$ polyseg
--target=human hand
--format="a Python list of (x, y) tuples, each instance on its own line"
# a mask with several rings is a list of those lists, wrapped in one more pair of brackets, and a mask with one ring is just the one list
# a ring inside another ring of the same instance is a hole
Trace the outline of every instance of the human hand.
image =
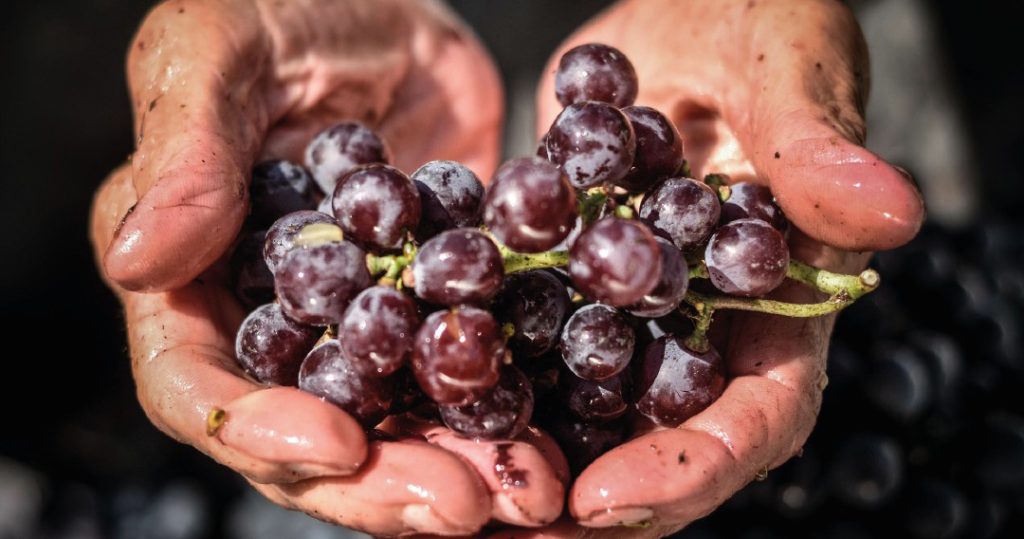
[[(790, 247), (795, 259), (841, 273), (857, 273), (867, 261), (868, 250), (898, 247), (916, 234), (924, 215), (921, 198), (906, 176), (860, 146), (864, 138), (863, 108), (867, 93), (867, 51), (853, 15), (839, 2), (819, 1), (632, 0), (619, 3), (573, 35), (552, 58), (538, 91), (538, 128), (545, 130), (561, 109), (552, 86), (557, 59), (572, 46), (596, 41), (619, 48), (634, 64), (641, 85), (636, 104), (652, 106), (666, 113), (682, 131), (686, 156), (695, 177), (721, 171), (736, 180), (767, 182), (794, 226)], [(641, 435), (597, 459), (576, 479), (569, 496), (570, 519), (544, 530), (501, 532), (496, 537), (657, 537), (666, 535), (711, 512), (744, 485), (799, 453), (816, 420), (826, 382), (825, 363), (834, 316), (803, 319), (744, 313), (715, 319), (716, 346), (726, 360), (729, 382), (724, 394), (708, 408), (676, 428)], [(787, 282), (773, 296), (789, 302), (818, 302), (815, 291)], [(635, 523), (642, 527), (611, 527)]]
[[(391, 429), (400, 441), (368, 441), (359, 425), (341, 410), (295, 388), (264, 388), (244, 376), (234, 356), (234, 334), (245, 314), (230, 291), (222, 258), (235, 239), (248, 210), (247, 177), (255, 160), (273, 157), (300, 161), (301, 151), (313, 134), (341, 119), (359, 119), (373, 126), (390, 143), (397, 166), (407, 171), (432, 158), (456, 159), (487, 178), (497, 161), (502, 102), (497, 74), (476, 39), (437, 5), (413, 0), (294, 1), (163, 2), (147, 17), (130, 49), (128, 64), (137, 146), (130, 163), (113, 172), (95, 196), (90, 234), (105, 277), (124, 305), (134, 374), (141, 404), (157, 428), (239, 472), (270, 500), (322, 519), (386, 536), (412, 532), (471, 533), (492, 518), (522, 526), (547, 524), (561, 513), (567, 477), (565, 462), (549, 438), (532, 430), (507, 445), (463, 443), (439, 427), (411, 426)], [(508, 491), (493, 467), (499, 456), (528, 474), (530, 484)], [(226, 422), (208, 433), (207, 418), (217, 408), (226, 412)]]

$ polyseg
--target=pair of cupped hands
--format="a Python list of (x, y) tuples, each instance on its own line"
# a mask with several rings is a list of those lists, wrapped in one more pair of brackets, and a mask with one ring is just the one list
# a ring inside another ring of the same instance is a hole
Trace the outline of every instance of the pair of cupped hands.
[[(91, 236), (103, 274), (124, 305), (137, 396), (151, 421), (161, 430), (235, 470), (274, 503), (377, 535), (481, 533), (504, 537), (662, 536), (708, 513), (755, 477), (797, 455), (815, 422), (825, 384), (825, 362), (833, 318), (793, 319), (757, 314), (718, 315), (714, 330), (731, 381), (720, 400), (679, 427), (643, 434), (602, 456), (573, 481), (555, 442), (536, 428), (509, 442), (465, 441), (439, 426), (391, 421), (382, 426), (399, 441), (369, 440), (355, 421), (338, 408), (293, 388), (260, 386), (244, 376), (234, 357), (234, 334), (245, 313), (228, 288), (224, 259), (247, 215), (247, 178), (254, 161), (274, 157), (301, 161), (301, 151), (314, 134), (341, 119), (358, 119), (376, 128), (391, 147), (395, 165), (407, 172), (432, 159), (457, 159), (487, 179), (498, 163), (503, 109), (499, 76), (478, 39), (440, 3), (416, 0), (171, 0), (157, 6), (144, 21), (130, 49), (127, 64), (137, 149), (100, 187), (93, 206)], [(923, 220), (923, 201), (907, 175), (862, 147), (868, 79), (866, 45), (848, 8), (833, 0), (624, 0), (594, 18), (566, 41), (546, 65), (537, 96), (537, 129), (544, 130), (560, 111), (553, 89), (553, 70), (562, 52), (581, 43), (600, 42), (619, 48), (634, 62), (640, 83), (638, 102), (669, 114), (683, 133), (685, 153), (695, 178), (712, 171), (768, 184), (796, 229), (790, 239), (795, 259), (848, 274), (863, 268), (870, 250), (893, 248), (913, 238)], [(788, 301), (815, 301), (815, 292), (788, 283), (774, 294)], [(526, 483), (513, 488), (501, 480), (504, 463), (522, 473)], [(207, 416), (219, 407), (228, 419), (212, 436), (207, 431)], [(506, 28), (528, 40), (530, 28)]]

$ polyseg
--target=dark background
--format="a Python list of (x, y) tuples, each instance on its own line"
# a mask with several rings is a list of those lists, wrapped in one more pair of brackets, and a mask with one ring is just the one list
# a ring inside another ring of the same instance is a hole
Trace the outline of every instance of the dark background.
[[(1018, 20), (974, 2), (934, 2), (939, 44), (935, 60), (945, 66), (949, 88), (958, 105), (981, 205), (970, 220), (954, 228), (933, 221), (913, 245), (879, 260), (889, 291), (859, 306), (840, 322), (822, 419), (810, 445), (812, 465), (788, 466), (750, 489), (689, 534), (702, 536), (887, 535), (1002, 537), (1021, 536), (1024, 489), (1024, 416), (1020, 324), (1023, 299), (1020, 154), (1024, 137), (1024, 75), (1014, 43), (1020, 32)], [(122, 67), (126, 46), (151, 2), (123, 0), (44, 1), (6, 3), (0, 23), (0, 159), (3, 182), (0, 278), (5, 353), (0, 361), (0, 537), (186, 537), (251, 536), (243, 522), (264, 506), (247, 497), (239, 479), (191, 449), (172, 442), (148, 423), (135, 400), (119, 306), (97, 277), (87, 239), (87, 215), (92, 193), (104, 176), (132, 151), (130, 114)], [(462, 1), (453, 2), (493, 51), (509, 87), (534, 79), (550, 52), (569, 31), (609, 2)], [(885, 468), (890, 452), (900, 464)]]

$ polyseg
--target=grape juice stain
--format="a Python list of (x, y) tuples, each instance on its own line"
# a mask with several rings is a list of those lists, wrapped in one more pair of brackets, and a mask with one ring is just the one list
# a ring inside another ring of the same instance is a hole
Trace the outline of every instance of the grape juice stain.
[(513, 444), (509, 443), (500, 443), (495, 446), (496, 454), (494, 465), (494, 471), (496, 476), (501, 484), (503, 489), (514, 488), (524, 488), (528, 487), (527, 474), (525, 470), (518, 469), (513, 465), (510, 450)]

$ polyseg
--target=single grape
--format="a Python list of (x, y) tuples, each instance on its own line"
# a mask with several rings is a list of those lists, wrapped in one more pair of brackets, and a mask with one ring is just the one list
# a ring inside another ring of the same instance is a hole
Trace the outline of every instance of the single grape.
[(272, 273), (276, 271), (287, 253), (295, 247), (295, 239), (299, 232), (308, 225), (319, 224), (337, 225), (337, 221), (332, 216), (316, 211), (305, 210), (288, 214), (275, 221), (266, 234), (266, 239), (262, 250), (265, 263)]
[(621, 111), (610, 105), (593, 101), (584, 101), (567, 106), (555, 120), (545, 137), (549, 161), (561, 167), (574, 187), (585, 188), (608, 182), (614, 183), (622, 179), (630, 169), (634, 159), (636, 148), (636, 138), (629, 120)]
[(662, 257), (659, 246), (650, 230), (638, 221), (609, 217), (597, 222), (579, 236), (571, 248), (568, 270), (575, 288), (587, 298), (616, 306), (630, 305), (637, 302), (654, 289), (660, 279), (662, 268)]
[(322, 191), (330, 198), (339, 179), (357, 166), (373, 163), (390, 163), (390, 153), (385, 143), (370, 129), (359, 122), (347, 121), (335, 125), (321, 132), (312, 139), (305, 151), (305, 163)]
[(534, 398), (529, 380), (519, 369), (511, 365), (507, 365), (502, 368), (498, 382), (489, 393), (477, 401), (467, 405), (440, 405), (439, 410), (441, 418), (446, 426), (462, 436), (485, 439), (511, 439), (518, 435), (529, 423), (534, 407)]
[(504, 337), (498, 324), (488, 311), (472, 307), (463, 307), (445, 311), (436, 312), (428, 316), (416, 334), (412, 359), (413, 371), (420, 386), (429, 397), (441, 404), (470, 404), (485, 396), (496, 383), (499, 377), (499, 368), (504, 360), (506, 352)]
[(614, 308), (600, 304), (592, 304), (580, 308), (570, 317), (562, 332), (560, 346), (562, 357), (565, 363), (575, 375), (586, 380), (599, 381), (611, 378), (625, 369), (633, 355), (635, 343), (635, 333), (625, 317)]
[(578, 46), (566, 52), (561, 58), (555, 77), (555, 91), (559, 102), (566, 107), (574, 103), (586, 100), (601, 101), (620, 107), (631, 105), (637, 97), (638, 81), (634, 67), (625, 55), (617, 49), (603, 44), (592, 43)]
[(244, 370), (262, 383), (296, 386), (301, 363), (321, 334), (317, 328), (298, 323), (285, 316), (279, 304), (271, 303), (257, 308), (244, 319), (237, 333), (235, 348), (237, 358)]
[(682, 253), (674, 244), (660, 237), (655, 237), (661, 251), (662, 268), (658, 282), (652, 291), (644, 296), (637, 302), (625, 308), (629, 313), (639, 317), (648, 318), (657, 318), (668, 314), (676, 309), (682, 301), (686, 293), (689, 280), (688, 274), (689, 270), (685, 258)]
[(562, 378), (564, 387), (563, 394), (567, 409), (583, 421), (592, 422), (603, 422), (618, 418), (626, 413), (629, 401), (629, 369), (625, 369), (617, 375), (599, 382), (582, 379), (567, 372)]
[(721, 357), (713, 347), (701, 354), (686, 347), (682, 338), (671, 335), (665, 335), (655, 340), (644, 350), (637, 378), (636, 407), (639, 412), (658, 424), (667, 427), (674, 427), (703, 410), (718, 398), (723, 392), (725, 387), (724, 366)]
[(773, 290), (784, 281), (790, 258), (789, 250), (783, 235), (769, 224), (759, 219), (741, 219), (722, 226), (714, 233), (705, 250), (705, 260), (712, 284), (719, 290), (728, 294), (750, 297), (762, 296)]
[(250, 189), (251, 210), (250, 219), (256, 226), (266, 227), (284, 215), (301, 210), (311, 210), (315, 208), (319, 189), (307, 171), (301, 166), (285, 160), (270, 160), (258, 163), (253, 167)]
[(682, 137), (670, 119), (654, 108), (643, 106), (630, 106), (621, 109), (632, 125), (636, 138), (636, 154), (628, 173), (615, 184), (634, 192), (644, 192), (662, 179), (676, 174), (683, 162)]
[(390, 411), (394, 392), (394, 381), (389, 377), (379, 377), (371, 375), (357, 365), (355, 361), (345, 354), (339, 341), (333, 338), (315, 347), (302, 362), (298, 380), (299, 389), (322, 398), (340, 407), (355, 419), (365, 428), (370, 429), (380, 423)]
[(294, 320), (308, 324), (323, 326), (340, 322), (349, 303), (359, 292), (373, 284), (366, 266), (365, 252), (349, 241), (327, 243), (289, 251), (275, 273), (275, 289), (285, 313)]
[(452, 306), (464, 304), (487, 304), (500, 288), (504, 274), (503, 259), (498, 249), (486, 235), (476, 229), (462, 228), (443, 232), (426, 242), (418, 251), (412, 264), (416, 294), (422, 299), (432, 303)]
[(420, 219), (421, 207), (418, 189), (407, 176), (397, 169), (386, 165), (375, 164), (362, 166), (352, 171), (339, 180), (333, 195), (334, 214), (348, 238), (370, 250), (381, 251), (400, 249), (409, 231), (415, 231)]
[(788, 227), (788, 221), (782, 211), (775, 202), (769, 187), (749, 182), (738, 182), (730, 186), (729, 198), (721, 204), (721, 223), (724, 224), (741, 219), (750, 218), (760, 219), (768, 223), (781, 232), (785, 232)]
[(714, 190), (705, 184), (692, 179), (682, 177), (665, 179), (645, 195), (640, 208), (640, 218), (657, 233), (670, 240), (680, 249), (685, 251), (702, 243), (712, 232), (718, 224), (721, 211), (721, 207), (718, 196)]
[(617, 420), (601, 423), (590, 423), (582, 421), (568, 413), (564, 412), (556, 414), (546, 421), (547, 432), (555, 439), (566, 457), (573, 476), (579, 475), (589, 464), (608, 451), (622, 444), (625, 440), (625, 426), (622, 420)]
[(484, 187), (478, 178), (469, 168), (455, 161), (432, 161), (424, 164), (410, 176), (419, 192), (422, 209), (421, 218), (416, 233), (417, 240), (422, 243), (444, 230), (462, 227), (475, 227), (480, 223), (481, 211), (481, 203), (485, 193)]
[(542, 252), (550, 249), (563, 240), (570, 232), (577, 214), (577, 201), (575, 192), (566, 177), (558, 167), (540, 158), (517, 158), (506, 162), (497, 170), (488, 190), (484, 203), (484, 221), (490, 231), (511, 250), (521, 252)]
[(345, 353), (357, 367), (372, 375), (383, 376), (390, 374), (402, 366), (411, 348), (415, 332), (419, 324), (419, 318), (415, 302), (407, 295), (390, 287), (374, 286), (359, 293), (348, 306), (338, 328), (338, 336)]
[(891, 437), (874, 434), (855, 434), (843, 440), (837, 440), (838, 451), (832, 462), (831, 477), (834, 483), (834, 493), (843, 501), (852, 506), (867, 509), (877, 508), (899, 493), (905, 481), (906, 469), (905, 450)]
[(571, 300), (565, 285), (550, 273), (543, 270), (535, 270), (511, 275), (505, 279), (504, 284), (493, 304), (491, 310), (500, 322), (512, 325), (514, 332), (508, 341), (508, 346), (516, 358), (536, 357), (550, 350), (557, 342), (561, 332), (562, 326), (571, 307)]
[(273, 276), (264, 259), (262, 252), (265, 240), (266, 231), (243, 232), (231, 259), (232, 272), (235, 277), (234, 286), (235, 294), (245, 307), (251, 310), (257, 306), (274, 301), (274, 283)]

